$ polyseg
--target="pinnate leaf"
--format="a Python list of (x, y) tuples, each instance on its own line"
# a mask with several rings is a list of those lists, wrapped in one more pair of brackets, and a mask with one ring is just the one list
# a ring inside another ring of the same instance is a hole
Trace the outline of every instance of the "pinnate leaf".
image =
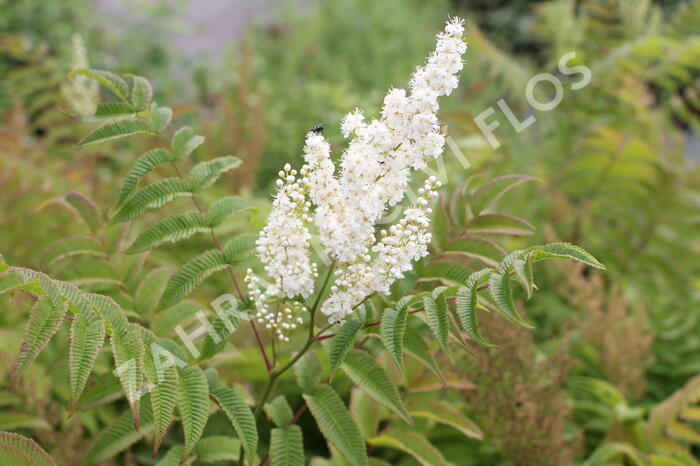
[(364, 441), (357, 426), (353, 420), (343, 402), (336, 392), (328, 385), (319, 385), (310, 393), (305, 393), (303, 396), (324, 437), (352, 464), (358, 466), (368, 466), (368, 460)]
[(468, 437), (480, 440), (483, 438), (483, 434), (479, 427), (471, 420), (455, 409), (447, 403), (435, 400), (421, 399), (413, 399), (408, 404), (408, 412), (413, 416), (431, 419), (435, 421), (455, 428)]
[(283, 395), (280, 395), (271, 401), (265, 404), (264, 409), (268, 415), (278, 427), (284, 427), (293, 419), (293, 413), (286, 399)]
[(190, 175), (191, 181), (190, 183), (194, 191), (199, 191), (208, 187), (215, 183), (222, 174), (237, 167), (241, 163), (239, 158), (231, 156), (225, 156), (199, 163), (192, 170)]
[(304, 466), (304, 456), (302, 432), (301, 428), (296, 425), (285, 426), (272, 429), (271, 434), (270, 457), (272, 466)]
[(73, 71), (69, 74), (69, 78), (75, 75), (83, 75), (93, 79), (99, 82), (111, 91), (123, 101), (127, 101), (129, 94), (129, 88), (127, 82), (122, 78), (114, 73), (108, 71), (93, 69), (78, 69)]
[(198, 233), (210, 231), (209, 222), (207, 217), (198, 212), (189, 212), (187, 213), (173, 216), (163, 219), (155, 225), (139, 235), (127, 251), (131, 254), (142, 252), (152, 249), (166, 243), (174, 243), (188, 238)]
[(103, 345), (105, 337), (105, 329), (104, 322), (93, 312), (79, 312), (71, 324), (69, 354), (69, 375), (71, 390), (71, 411), (75, 408), (85, 386), (99, 352)]
[(350, 320), (343, 324), (332, 341), (328, 354), (329, 355), (331, 377), (341, 365), (352, 348), (356, 339), (358, 332), (362, 327), (362, 323), (357, 320)]
[(207, 277), (216, 272), (225, 269), (228, 265), (223, 252), (216, 250), (210, 250), (199, 255), (190, 260), (170, 278), (161, 299), (160, 307), (163, 308), (169, 307), (177, 303), (192, 293)]
[(404, 309), (399, 311), (392, 309), (385, 309), (380, 326), (380, 333), (385, 347), (400, 370), (403, 375), (404, 372), (404, 337), (406, 329), (408, 312)]
[(170, 161), (170, 154), (165, 149), (159, 148), (149, 150), (144, 153), (136, 160), (127, 174), (121, 189), (117, 204), (117, 207), (121, 207), (127, 199), (129, 199), (136, 190), (140, 180), (146, 175), (155, 167)]
[(191, 127), (182, 127), (174, 133), (171, 143), (171, 147), (173, 156), (173, 160), (177, 161), (189, 156), (195, 149), (203, 143), (205, 138), (202, 136), (196, 135)]
[(435, 299), (431, 297), (424, 297), (425, 315), (427, 319), (428, 325), (435, 336), (438, 343), (443, 352), (449, 354), (448, 340), (449, 336), (449, 324), (447, 304), (443, 294)]
[(492, 203), (501, 197), (506, 193), (515, 187), (525, 182), (537, 179), (527, 175), (505, 175), (491, 179), (479, 187), (472, 193), (471, 200), (472, 211), (474, 215), (477, 215)]
[(128, 119), (123, 119), (109, 122), (99, 127), (93, 131), (78, 143), (82, 146), (95, 143), (103, 142), (139, 134), (152, 135), (156, 134), (152, 130), (150, 125), (141, 119), (132, 118)]
[(489, 290), (492, 297), (498, 308), (505, 317), (513, 322), (532, 329), (532, 325), (527, 322), (521, 317), (516, 308), (513, 300), (509, 272), (502, 273), (497, 271), (491, 274), (489, 278)]
[(209, 387), (205, 376), (201, 369), (195, 366), (190, 366), (178, 370), (180, 394), (179, 398), (178, 407), (184, 432), (185, 446), (182, 456), (184, 458), (188, 456), (201, 436), (209, 416)]
[(342, 367), (345, 372), (355, 385), (363, 390), (378, 402), (385, 406), (400, 416), (407, 423), (412, 424), (413, 422), (402, 402), (397, 389), (391, 381), (385, 370), (380, 366), (376, 362), (368, 353), (360, 350), (352, 350), (348, 354)]
[(417, 432), (401, 429), (390, 428), (384, 431), (379, 435), (368, 440), (369, 444), (375, 446), (394, 448), (402, 451), (414, 457), (422, 466), (449, 466), (449, 464), (437, 448), (430, 444), (424, 436)]
[(146, 187), (138, 192), (125, 202), (113, 219), (113, 223), (120, 223), (128, 221), (138, 217), (148, 211), (160, 208), (177, 197), (188, 196), (192, 195), (191, 187), (184, 181), (178, 178), (169, 178), (154, 183)]
[(230, 420), (245, 451), (248, 464), (250, 465), (254, 464), (255, 460), (258, 442), (258, 434), (255, 420), (251, 411), (241, 396), (234, 390), (226, 386), (219, 382), (210, 382), (210, 388), (211, 394), (216, 402)]
[[(6, 432), (0, 432), (0, 463), (8, 465), (15, 465), (20, 466), (24, 464), (36, 466), (56, 466), (54, 460), (33, 440), (16, 433)], [(26, 461), (26, 463), (22, 463), (18, 461)]]

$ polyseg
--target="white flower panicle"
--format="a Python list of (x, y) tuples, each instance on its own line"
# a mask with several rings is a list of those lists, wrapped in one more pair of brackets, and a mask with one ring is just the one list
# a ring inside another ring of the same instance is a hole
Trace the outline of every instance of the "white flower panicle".
[(437, 46), (425, 65), (416, 69), (410, 81), (410, 93), (403, 89), (391, 89), (384, 98), (380, 118), (367, 122), (358, 108), (345, 116), (341, 126), (344, 136), (351, 139), (340, 161), (340, 172), (336, 175), (329, 144), (321, 134), (314, 132), (307, 133), (304, 151), (305, 164), (298, 178), (288, 165), (278, 181), (279, 190), (269, 220), (258, 241), (258, 252), (268, 274), (286, 297), (308, 297), (313, 291), (313, 279), (318, 275), (309, 260), (309, 232), (307, 226), (313, 204), (313, 219), (326, 252), (336, 265), (335, 278), (330, 295), (320, 308), (331, 322), (342, 321), (361, 301), (374, 292), (388, 293), (390, 285), (411, 269), (411, 262), (425, 255), (429, 241), (429, 203), (440, 183), (432, 177), (421, 190), (415, 206), (405, 211), (403, 219), (375, 239), (375, 225), (389, 209), (404, 199), (411, 171), (424, 168), (430, 160), (441, 155), (445, 143), (436, 113), (440, 96), (449, 95), (458, 85), (457, 74), (463, 66), (462, 57), (467, 47), (462, 39), (463, 21), (454, 17), (447, 24), (443, 33), (437, 34)]
[(380, 231), (380, 239), (372, 247), (374, 258), (367, 254), (354, 263), (340, 268), (335, 273), (336, 278), (329, 297), (322, 305), (321, 310), (324, 314), (329, 316), (329, 323), (342, 322), (347, 315), (351, 314), (354, 308), (374, 292), (389, 294), (391, 283), (404, 277), (404, 273), (411, 270), (413, 261), (420, 259), (428, 254), (428, 246), (431, 240), (430, 225), (430, 200), (438, 195), (436, 189), (442, 184), (432, 175), (418, 191), (419, 196), (414, 207), (407, 209), (399, 223), (391, 226), (388, 231), (384, 230)]
[(286, 164), (283, 171), (278, 172), (280, 177), (277, 181), (278, 192), (273, 204), (272, 212), (256, 243), (259, 256), (265, 265), (265, 270), (271, 278), (275, 280), (276, 286), (289, 298), (297, 296), (308, 297), (313, 291), (315, 278), (318, 276), (317, 265), (310, 262), (310, 233), (306, 225), (310, 222), (309, 212), (310, 204), (306, 199), (306, 192), (308, 188), (308, 180), (303, 172), (297, 178), (297, 171), (292, 169), (290, 165)]

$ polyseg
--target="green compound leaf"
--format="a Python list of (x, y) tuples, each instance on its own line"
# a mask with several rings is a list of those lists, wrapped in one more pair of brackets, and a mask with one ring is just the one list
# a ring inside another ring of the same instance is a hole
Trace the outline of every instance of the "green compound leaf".
[(173, 113), (172, 109), (168, 107), (158, 107), (155, 103), (151, 105), (151, 124), (150, 126), (153, 132), (157, 134), (166, 129), (170, 123), (172, 119)]
[(182, 456), (185, 459), (193, 449), (198, 440), (200, 439), (209, 416), (209, 387), (205, 376), (200, 367), (190, 366), (182, 369), (178, 369), (180, 393), (178, 405), (185, 438), (185, 446)]
[(202, 136), (196, 135), (191, 127), (183, 127), (174, 133), (171, 143), (171, 147), (173, 156), (173, 160), (177, 161), (189, 156), (194, 150), (204, 142), (205, 138)]
[(123, 119), (109, 122), (91, 132), (83, 139), (78, 143), (81, 146), (108, 141), (139, 134), (152, 135), (156, 134), (151, 129), (149, 124), (142, 120), (141, 119)]
[(528, 257), (528, 260), (516, 259), (513, 261), (512, 268), (526, 293), (529, 300), (532, 295), (534, 284), (534, 280), (532, 266), (531, 262)]
[(513, 301), (509, 272), (503, 273), (495, 272), (490, 275), (488, 280), (490, 293), (498, 308), (506, 318), (527, 328), (532, 328), (534, 327), (523, 319), (518, 312)]
[(404, 337), (406, 329), (408, 313), (405, 309), (399, 311), (391, 309), (385, 309), (382, 318), (380, 326), (380, 333), (385, 347), (400, 370), (404, 375)]
[(303, 396), (324, 437), (352, 464), (358, 466), (368, 466), (369, 462), (367, 457), (365, 443), (356, 424), (338, 394), (329, 385), (319, 385), (310, 393), (304, 394)]
[(133, 425), (131, 412), (127, 411), (123, 413), (110, 425), (101, 432), (98, 435), (92, 443), (83, 459), (83, 464), (90, 465), (102, 464), (115, 456), (148, 435), (153, 431), (153, 420), (149, 405), (144, 405), (144, 409), (141, 412), (140, 426), (139, 430), (135, 430)]
[(154, 183), (146, 187), (128, 199), (117, 213), (113, 219), (113, 223), (120, 223), (128, 221), (138, 217), (144, 213), (161, 207), (178, 197), (187, 196), (192, 196), (191, 187), (184, 181), (178, 178), (169, 178)]
[(437, 448), (436, 448), (422, 435), (416, 432), (408, 430), (391, 428), (382, 432), (381, 434), (368, 440), (370, 445), (397, 449), (411, 455), (423, 466), (449, 466), (449, 464)]
[(199, 255), (190, 260), (170, 278), (161, 299), (160, 308), (166, 308), (172, 306), (191, 294), (202, 282), (212, 274), (218, 271), (225, 269), (228, 265), (223, 252), (218, 250), (210, 250)]
[(377, 401), (399, 415), (407, 423), (411, 424), (414, 422), (404, 407), (397, 389), (391, 381), (385, 370), (380, 366), (376, 362), (368, 353), (360, 350), (353, 350), (349, 352), (343, 364), (343, 369), (348, 376), (356, 385)]
[(150, 344), (145, 359), (145, 375), (150, 387), (150, 399), (152, 408), (155, 433), (153, 449), (154, 455), (159, 449), (161, 444), (174, 417), (174, 411), (179, 399), (180, 392), (178, 372), (169, 354), (156, 343), (154, 338)]
[(413, 416), (426, 418), (453, 427), (466, 436), (472, 438), (479, 440), (483, 439), (483, 434), (479, 427), (470, 419), (462, 414), (447, 403), (435, 400), (419, 399), (413, 399), (408, 404), (408, 412)]
[(343, 324), (332, 341), (329, 351), (330, 372), (332, 376), (341, 365), (352, 348), (355, 342), (358, 333), (362, 326), (362, 322), (355, 320), (350, 320)]
[(305, 466), (302, 433), (301, 427), (295, 425), (291, 425), (283, 428), (276, 428), (272, 429), (271, 434), (270, 457), (272, 466)]
[(231, 422), (238, 437), (240, 439), (246, 454), (246, 458), (249, 465), (253, 465), (255, 462), (258, 442), (258, 434), (255, 420), (251, 411), (241, 396), (234, 390), (225, 386), (221, 383), (214, 382), (210, 384), (211, 394), (215, 401), (224, 412)]
[(561, 258), (568, 259), (583, 263), (592, 267), (605, 270), (605, 266), (601, 263), (585, 250), (577, 246), (563, 242), (553, 243), (537, 246), (526, 249), (526, 253), (530, 253), (530, 257), (533, 262), (545, 259), (556, 258)]
[(483, 338), (478, 328), (477, 313), (477, 303), (478, 293), (477, 288), (482, 278), (493, 272), (493, 269), (483, 269), (470, 276), (466, 283), (466, 287), (462, 287), (457, 291), (456, 300), (456, 310), (461, 324), (466, 333), (475, 341), (480, 344), (486, 346), (493, 346)]
[(199, 463), (208, 463), (238, 461), (239, 457), (240, 442), (236, 438), (220, 435), (215, 435), (203, 438), (199, 441), (195, 449), (196, 457)]
[(102, 244), (97, 239), (87, 236), (78, 236), (74, 237), (70, 237), (59, 240), (53, 243), (48, 246), (42, 260), (47, 268), (54, 264), (68, 258), (80, 256), (90, 256), (100, 258), (106, 258)]
[(284, 427), (289, 424), (293, 417), (293, 412), (286, 399), (283, 395), (280, 395), (271, 401), (265, 404), (264, 409), (268, 416), (272, 419), (276, 426), (280, 427)]
[(237, 157), (229, 156), (225, 156), (197, 164), (192, 170), (190, 174), (190, 183), (194, 191), (200, 191), (210, 186), (217, 181), (222, 174), (239, 166), (241, 162)]
[(98, 103), (94, 116), (94, 117), (99, 119), (104, 118), (108, 118), (125, 117), (133, 115), (135, 112), (134, 108), (128, 103), (113, 101), (105, 102)]
[(136, 190), (141, 179), (145, 176), (155, 167), (170, 161), (170, 153), (164, 149), (160, 148), (156, 148), (147, 151), (140, 156), (134, 163), (127, 174), (121, 189), (117, 204), (117, 208), (121, 208), (126, 200), (130, 198)]
[(116, 370), (115, 370), (131, 408), (135, 428), (139, 430), (139, 418), (141, 390), (143, 386), (144, 374), (144, 365), (145, 347), (133, 323), (122, 330), (114, 329), (111, 335), (111, 343)]
[(54, 461), (34, 440), (15, 433), (7, 432), (0, 432), (0, 463), (8, 465), (15, 465), (20, 466), (24, 465), (43, 466), (57, 466)]
[(153, 95), (153, 90), (150, 83), (146, 78), (139, 76), (132, 76), (133, 84), (131, 94), (131, 102), (137, 111), (146, 109), (151, 102)]
[(33, 306), (27, 326), (25, 330), (23, 342), (21, 346), (13, 379), (14, 381), (18, 380), (21, 375), (45, 347), (63, 323), (67, 308), (66, 302), (61, 299), (55, 286), (48, 282), (44, 284), (49, 286), (49, 296), (41, 297)]
[(435, 336), (438, 343), (443, 352), (450, 354), (448, 345), (449, 333), (449, 325), (447, 303), (443, 294), (436, 299), (429, 297), (423, 297), (426, 318), (427, 318), (428, 325)]
[(226, 243), (224, 247), (224, 254), (227, 262), (231, 265), (235, 265), (250, 256), (256, 247), (257, 235), (253, 234), (241, 234)]
[(189, 212), (184, 214), (172, 216), (162, 220), (155, 225), (139, 235), (127, 252), (131, 254), (142, 252), (152, 249), (166, 243), (174, 243), (188, 238), (198, 233), (207, 232), (211, 230), (208, 218), (198, 212)]
[(445, 384), (445, 380), (443, 375), (431, 354), (422, 336), (412, 328), (407, 328), (405, 334), (405, 350), (407, 354), (420, 362), (434, 373), (443, 384)]
[(99, 82), (111, 91), (123, 101), (128, 101), (129, 89), (127, 82), (119, 76), (111, 72), (102, 70), (92, 69), (78, 69), (73, 71), (69, 75), (69, 79), (76, 75), (84, 75)]
[(207, 214), (210, 222), (210, 226), (217, 226), (228, 216), (232, 214), (249, 208), (246, 202), (243, 198), (236, 196), (227, 196), (218, 199), (211, 204), (208, 209)]
[(74, 410), (84, 389), (97, 357), (104, 343), (105, 335), (105, 329), (104, 322), (93, 312), (81, 312), (75, 316), (71, 325), (69, 353), (69, 373), (71, 393), (70, 411)]
[(477, 215), (487, 207), (506, 193), (515, 187), (525, 182), (536, 180), (534, 177), (526, 175), (506, 175), (494, 178), (488, 181), (479, 187), (472, 193), (471, 200), (472, 211), (474, 215)]
[(315, 352), (307, 352), (294, 366), (294, 370), (298, 384), (304, 392), (312, 392), (321, 381), (322, 371), (320, 360)]

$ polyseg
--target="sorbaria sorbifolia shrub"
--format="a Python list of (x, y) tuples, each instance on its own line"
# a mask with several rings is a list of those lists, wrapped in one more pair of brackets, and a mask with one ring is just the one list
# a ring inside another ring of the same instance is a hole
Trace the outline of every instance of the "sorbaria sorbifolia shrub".
[[(16, 381), (64, 323), (69, 322), (70, 411), (77, 407), (104, 342), (108, 339), (117, 375), (130, 409), (96, 438), (84, 459), (85, 464), (105, 461), (152, 432), (155, 453), (167, 443), (165, 459), (184, 462), (202, 458), (218, 447), (216, 459), (236, 459), (242, 464), (305, 464), (302, 429), (296, 423), (307, 407), (334, 454), (356, 465), (369, 465), (368, 446), (399, 449), (426, 464), (446, 464), (443, 454), (429, 444), (429, 431), (414, 429), (414, 418), (428, 418), (478, 440), (484, 435), (471, 420), (444, 401), (399, 393), (394, 375), (408, 372), (405, 353), (441, 378), (431, 353), (436, 345), (445, 353), (474, 344), (488, 345), (478, 330), (478, 312), (491, 309), (511, 324), (530, 325), (516, 309), (512, 288), (519, 285), (528, 299), (535, 288), (532, 263), (549, 258), (567, 258), (601, 269), (602, 265), (584, 250), (563, 242), (504, 252), (497, 260), (475, 253), (475, 267), (443, 261), (434, 253), (434, 237), (444, 241), (446, 220), (433, 201), (442, 185), (434, 177), (421, 178), (419, 171), (442, 153), (445, 141), (437, 119), (438, 99), (456, 89), (465, 51), (462, 20), (452, 18), (437, 38), (437, 48), (411, 78), (409, 90), (393, 89), (385, 97), (380, 118), (367, 123), (360, 109), (348, 113), (341, 129), (351, 140), (340, 159), (338, 173), (320, 126), (307, 134), (302, 168), (283, 166), (271, 212), (258, 237), (242, 232), (239, 212), (249, 207), (244, 199), (230, 195), (205, 204), (203, 192), (240, 161), (231, 155), (187, 165), (204, 139), (187, 126), (171, 131), (172, 110), (152, 102), (152, 85), (143, 77), (90, 69), (75, 70), (71, 75), (92, 78), (111, 91), (117, 99), (99, 103), (91, 120), (101, 123), (79, 143), (85, 145), (140, 135), (152, 147), (136, 159), (108, 216), (87, 197), (71, 192), (60, 202), (86, 223), (90, 233), (58, 244), (52, 257), (53, 263), (88, 256), (90, 267), (75, 262), (67, 279), (2, 263), (1, 290), (24, 292), (35, 300), (13, 377)], [(268, 377), (265, 386), (255, 391), (252, 411), (241, 391), (213, 357), (226, 347), (242, 326), (251, 329)], [(162, 312), (175, 319), (185, 298), (206, 296), (212, 288), (201, 286), (211, 275), (226, 271), (231, 284), (209, 298), (216, 313), (196, 343), (182, 330), (152, 325)], [(474, 224), (488, 225), (495, 217), (488, 212), (493, 201), (522, 180), (506, 176), (489, 181), (468, 194), (453, 198)], [(212, 246), (191, 258), (158, 287), (155, 282), (164, 272), (147, 252), (203, 233), (211, 237)], [(144, 231), (136, 220), (171, 203), (177, 198), (190, 198), (194, 210), (166, 216)], [(295, 414), (284, 395), (275, 396), (276, 382), (293, 367), (303, 399)], [(202, 437), (210, 414), (221, 409), (237, 437)], [(411, 178), (418, 178), (417, 195), (397, 222), (384, 228), (379, 223), (391, 207), (405, 205)], [(351, 412), (333, 386), (333, 376), (343, 372), (355, 386)], [(458, 234), (449, 251), (470, 253), (469, 246), (480, 241), (476, 230), (468, 239)], [(424, 274), (407, 287), (396, 286), (409, 272)], [(329, 369), (319, 362), (320, 340), (325, 342)], [(29, 454), (40, 455), (33, 444), (12, 438)], [(182, 425), (182, 437), (167, 434), (173, 421)], [(255, 250), (263, 266), (261, 271), (249, 257)], [(322, 248), (311, 247), (312, 234), (317, 232)], [(172, 176), (145, 184), (148, 179), (169, 172)], [(111, 231), (134, 223), (135, 237), (126, 230)], [(381, 424), (376, 402), (387, 409)], [(430, 266), (413, 269), (415, 261), (430, 261)], [(385, 350), (390, 358), (377, 357)]]

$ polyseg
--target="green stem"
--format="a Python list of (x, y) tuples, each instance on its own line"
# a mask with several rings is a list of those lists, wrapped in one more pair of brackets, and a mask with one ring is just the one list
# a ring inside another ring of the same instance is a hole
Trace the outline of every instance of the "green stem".
[[(293, 367), (294, 364), (306, 354), (316, 340), (314, 329), (315, 316), (322, 297), (333, 273), (335, 263), (331, 263), (328, 271), (315, 302), (310, 310), (309, 327), (307, 339), (302, 348), (284, 365), (278, 369), (274, 369), (269, 372), (269, 377), (260, 399), (256, 404), (254, 412), (254, 417), (257, 423), (259, 422), (263, 412), (263, 408), (280, 376)], [(245, 453), (241, 447), (239, 458), (239, 464), (243, 466), (245, 458)]]

